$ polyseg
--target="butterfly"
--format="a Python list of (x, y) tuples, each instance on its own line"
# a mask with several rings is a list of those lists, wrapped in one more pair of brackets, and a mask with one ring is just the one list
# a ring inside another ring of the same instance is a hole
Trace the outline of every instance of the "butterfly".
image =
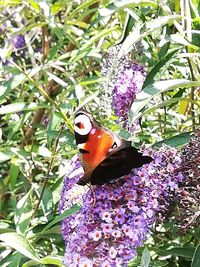
[(74, 125), (74, 133), (76, 142), (80, 155), (81, 162), (84, 170), (84, 175), (78, 180), (77, 184), (81, 185), (85, 185), (90, 182), (93, 185), (102, 185), (120, 177), (129, 174), (132, 169), (135, 168), (140, 167), (144, 164), (151, 162), (153, 159), (148, 156), (143, 156), (136, 148), (131, 146), (131, 142), (122, 139), (117, 135), (101, 126), (93, 117), (93, 115), (82, 109), (75, 112)]

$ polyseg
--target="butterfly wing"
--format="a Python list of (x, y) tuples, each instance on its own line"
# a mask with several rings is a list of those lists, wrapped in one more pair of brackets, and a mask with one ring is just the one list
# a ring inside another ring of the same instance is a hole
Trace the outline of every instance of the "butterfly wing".
[(131, 142), (126, 141), (120, 138), (115, 134), (104, 128), (96, 121), (94, 119), (91, 114), (83, 110), (76, 112), (74, 125), (75, 131), (75, 137), (78, 149), (79, 149), (82, 165), (84, 169), (84, 176), (81, 177), (77, 183), (81, 185), (85, 185), (90, 181), (94, 185), (101, 185), (127, 174), (134, 168), (140, 167), (144, 164), (152, 161), (152, 158), (147, 156), (143, 156), (137, 149), (131, 146)]
[(112, 146), (113, 142), (113, 137), (112, 133), (104, 128), (96, 121), (94, 119), (90, 114), (83, 110), (79, 110), (75, 115), (74, 127), (76, 143), (79, 150), (81, 162), (84, 169), (84, 176), (79, 179), (78, 184), (83, 185), (87, 184), (90, 180), (91, 174), (96, 167), (107, 157), (108, 152)]
[(129, 174), (133, 168), (137, 168), (142, 166), (143, 165), (152, 161), (152, 158), (147, 156), (143, 156), (136, 148), (129, 146), (119, 150), (105, 158), (94, 170), (91, 175), (90, 182), (91, 180), (91, 184), (95, 185), (101, 185), (125, 175)]

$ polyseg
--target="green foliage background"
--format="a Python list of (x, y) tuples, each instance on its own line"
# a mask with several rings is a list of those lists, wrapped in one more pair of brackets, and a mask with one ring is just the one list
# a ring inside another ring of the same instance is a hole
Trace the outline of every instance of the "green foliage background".
[[(123, 130), (123, 135), (133, 139), (137, 146), (144, 142), (157, 146), (163, 143), (176, 147), (188, 142), (190, 133), (200, 124), (200, 68), (200, 30), (200, 5), (198, 0), (165, 0), (161, 1), (151, 0), (100, 1), (96, 0), (80, 1), (32, 1), (10, 1), (0, 1), (0, 65), (0, 185), (0, 256), (1, 266), (62, 266), (64, 247), (59, 227), (62, 216), (59, 216), (57, 209), (65, 168), (66, 160), (77, 152), (73, 135), (73, 113), (80, 107), (87, 104), (94, 114), (98, 115), (100, 72), (102, 60), (109, 47), (121, 43), (123, 53), (131, 52), (133, 59), (146, 66), (147, 74), (143, 92), (138, 95), (144, 100), (132, 104), (132, 120), (142, 118), (140, 129), (131, 136)], [(184, 234), (179, 234), (171, 222), (167, 222), (158, 230), (153, 231), (146, 243), (146, 248), (138, 249), (138, 256), (129, 266), (163, 266), (196, 267), (200, 266), (200, 252), (197, 246), (200, 235), (199, 229), (194, 229)], [(26, 41), (26, 54), (22, 57), (12, 44), (12, 38), (23, 33)], [(116, 129), (113, 116), (106, 123), (112, 130)], [(76, 211), (79, 207), (74, 207), (63, 215), (67, 216)], [(143, 49), (137, 47), (140, 40)], [(8, 60), (10, 64), (4, 64)]]

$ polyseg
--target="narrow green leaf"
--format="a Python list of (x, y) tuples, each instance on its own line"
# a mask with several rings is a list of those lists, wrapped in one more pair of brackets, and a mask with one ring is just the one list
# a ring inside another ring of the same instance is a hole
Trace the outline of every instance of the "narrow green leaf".
[[(173, 23), (173, 21), (176, 21), (181, 19), (181, 16), (179, 15), (171, 15), (167, 16), (159, 17), (153, 20), (148, 21), (147, 23), (141, 24), (141, 23), (136, 25), (132, 32), (128, 35), (121, 47), (119, 54), (119, 58), (120, 57), (127, 54), (131, 49), (134, 43), (135, 43), (143, 39), (147, 36), (154, 32), (155, 30), (160, 28), (167, 24)], [(143, 28), (146, 28), (146, 31), (144, 32)]]
[[(51, 213), (53, 213), (53, 200), (52, 193), (49, 189), (48, 191), (48, 188), (45, 188), (42, 200), (41, 201), (41, 205), (43, 212), (44, 216), (46, 216), (50, 214)], [(40, 193), (41, 195), (41, 192)]]
[[(1, 85), (0, 86), (0, 99), (2, 99), (11, 91), (21, 84), (27, 79), (25, 75), (22, 73), (18, 74), (16, 74), (8, 81), (7, 81)], [(41, 67), (37, 67), (31, 70), (26, 73), (31, 77), (32, 77), (38, 73), (41, 69)]]
[(43, 87), (38, 84), (28, 73), (24, 72), (24, 70), (18, 65), (14, 62), (12, 60), (12, 65), (19, 71), (34, 85), (41, 95), (42, 95), (54, 106), (55, 106), (58, 111), (65, 121), (68, 127), (71, 131), (73, 131), (73, 127), (71, 121), (62, 110), (59, 105), (55, 102), (43, 88)]
[(176, 147), (181, 146), (188, 143), (191, 137), (190, 132), (185, 132), (187, 133), (182, 133), (172, 137), (156, 143), (152, 146), (155, 147), (160, 147), (164, 144), (169, 146), (172, 147)]
[[(173, 96), (172, 98), (181, 98), (183, 95), (185, 91), (185, 89), (184, 88), (180, 88)], [(177, 104), (175, 103), (177, 102), (173, 103), (167, 108), (170, 109)]]
[(15, 232), (15, 229), (14, 224), (8, 221), (4, 220), (0, 220), (0, 234), (3, 233)]
[(176, 44), (180, 44), (184, 46), (186, 46), (195, 50), (198, 50), (199, 48), (198, 46), (194, 45), (188, 41), (185, 37), (180, 34), (176, 33), (178, 34), (172, 34), (167, 37), (168, 38), (166, 39), (172, 43)]
[(104, 29), (100, 31), (92, 37), (91, 37), (89, 41), (88, 41), (82, 46), (80, 50), (77, 50), (77, 53), (70, 58), (70, 62), (74, 62), (81, 59), (83, 57), (89, 54), (90, 53), (91, 55), (92, 48), (91, 50), (91, 46), (93, 46), (95, 42), (102, 38), (104, 36), (106, 36), (111, 33), (115, 31), (119, 27), (115, 26), (108, 29)]
[(122, 44), (132, 29), (135, 23), (135, 19), (129, 14), (127, 14), (127, 15), (124, 27), (123, 33), (121, 39), (118, 44)]
[(177, 247), (178, 248), (174, 248), (166, 250), (164, 254), (167, 255), (171, 255), (178, 256), (186, 258), (192, 259), (192, 257), (194, 253), (194, 248)]
[(182, 99), (179, 104), (178, 113), (184, 115), (187, 111), (189, 104), (189, 99), (184, 100), (186, 99)]
[(141, 110), (150, 102), (152, 98), (156, 96), (157, 94), (172, 90), (179, 88), (186, 88), (191, 87), (200, 86), (200, 82), (198, 81), (193, 81), (182, 79), (173, 79), (175, 80), (170, 80), (160, 81), (146, 87), (137, 95), (137, 98), (132, 105), (131, 109), (131, 113), (132, 121), (135, 121), (142, 116), (142, 114)]
[(17, 232), (21, 233), (25, 233), (29, 225), (31, 218), (31, 217), (33, 213), (32, 203), (30, 197), (31, 190), (21, 198), (18, 202), (16, 208), (15, 216), (14, 219), (16, 227)]
[(150, 253), (148, 249), (146, 247), (143, 251), (141, 258), (141, 260), (140, 267), (148, 267), (150, 263), (151, 259), (150, 257)]
[(145, 81), (143, 85), (143, 89), (144, 88), (149, 85), (153, 83), (155, 79), (156, 75), (163, 66), (177, 53), (179, 49), (177, 49), (171, 52), (159, 61), (154, 67), (148, 74), (146, 77)]
[(85, 0), (87, 1), (82, 1), (84, 2), (75, 9), (75, 10), (70, 13), (70, 17), (74, 17), (74, 16), (77, 12), (82, 11), (86, 9), (91, 5), (96, 3), (100, 1), (98, 0)]
[(42, 232), (46, 231), (48, 229), (65, 218), (68, 217), (73, 214), (77, 212), (80, 208), (80, 206), (76, 204), (75, 205), (71, 207), (71, 208), (67, 210), (62, 214), (58, 216), (44, 228)]
[(115, 3), (112, 3), (110, 4), (105, 7), (99, 9), (100, 18), (101, 17), (103, 17), (110, 16), (118, 10), (118, 8), (113, 4)]
[(189, 58), (200, 57), (200, 53), (181, 53), (176, 56), (179, 58)]
[(9, 178), (12, 191), (13, 190), (14, 190), (17, 178), (20, 170), (18, 165), (16, 165), (13, 159), (11, 165), (10, 163)]
[(26, 262), (21, 266), (24, 267), (29, 267), (34, 266), (38, 266), (38, 261), (31, 260)]
[(0, 152), (0, 162), (3, 162), (9, 160), (13, 155), (13, 153), (9, 151), (3, 151), (5, 152), (1, 151)]
[[(48, 265), (57, 266), (64, 267), (66, 266), (62, 264), (62, 263), (64, 259), (63, 257), (58, 257), (60, 256), (55, 257), (51, 256), (46, 256), (48, 257), (45, 257), (41, 259), (41, 263), (44, 265)], [(36, 261), (30, 260), (32, 261), (29, 261), (23, 264), (22, 267), (38, 266), (38, 262)]]
[(196, 247), (193, 257), (191, 267), (199, 267), (200, 265), (200, 244)]
[(68, 87), (68, 83), (67, 83), (60, 78), (54, 74), (48, 71), (45, 73), (47, 73), (49, 77), (57, 83), (64, 87)]
[(170, 46), (170, 42), (166, 42), (160, 49), (158, 53), (159, 59), (161, 59), (166, 56), (167, 53)]
[(14, 233), (3, 233), (5, 234), (0, 234), (0, 240), (3, 241), (5, 246), (7, 246), (11, 247), (22, 254), (23, 255), (29, 258), (38, 262), (39, 263), (41, 263), (40, 259), (36, 251), (35, 251), (30, 243), (26, 237), (20, 234)]
[(180, 102), (178, 101), (182, 102), (182, 101), (187, 103), (188, 106), (189, 103), (193, 103), (193, 104), (198, 106), (199, 109), (200, 107), (200, 100), (199, 102), (195, 100), (193, 100), (189, 98), (183, 98), (179, 97), (181, 98), (171, 98), (167, 100), (160, 102), (157, 104), (156, 104), (142, 112), (142, 116), (149, 113), (154, 111), (158, 109), (163, 107), (170, 106), (175, 103)]
[(83, 86), (91, 84), (99, 83), (103, 81), (104, 79), (105, 81), (105, 79), (98, 77), (88, 77), (90, 78), (86, 78), (79, 83), (82, 87)]
[(35, 110), (43, 108), (50, 108), (47, 104), (43, 104), (31, 103), (30, 104), (23, 102), (17, 102), (19, 103), (14, 103), (6, 105), (1, 106), (0, 109), (0, 115), (7, 114), (15, 113), (23, 111)]
[(2, 139), (2, 135), (3, 133), (1, 127), (0, 129), (0, 142)]
[(16, 35), (20, 34), (24, 34), (28, 31), (29, 31), (34, 28), (39, 28), (43, 26), (47, 25), (47, 22), (38, 22), (34, 23), (27, 25), (29, 26), (23, 27), (18, 31), (13, 34), (13, 36)]
[(0, 5), (6, 6), (5, 5), (7, 6), (10, 5), (16, 5), (20, 3), (20, 0), (8, 0), (6, 1), (0, 1)]
[(38, 1), (29, 0), (25, 0), (37, 11), (41, 10), (40, 9), (40, 7), (37, 2)]
[(60, 257), (56, 256), (58, 257), (48, 256), (46, 257), (41, 259), (42, 263), (46, 265), (46, 264), (49, 265), (49, 264), (62, 267), (64, 267), (66, 266), (62, 264), (64, 263), (62, 263), (64, 259), (64, 257)]
[[(22, 258), (22, 255), (18, 252), (13, 251), (15, 252), (12, 253), (7, 257), (6, 258), (5, 264), (0, 265), (3, 267), (5, 266), (14, 267), (21, 267), (20, 262)], [(1, 254), (0, 257), (1, 259)]]
[(157, 7), (157, 5), (156, 1), (152, 0), (127, 0), (119, 1), (120, 0), (114, 2), (115, 6), (122, 8), (124, 8), (130, 6), (130, 7), (135, 6), (150, 6)]
[(103, 8), (99, 9), (99, 15), (103, 17), (110, 16), (114, 13), (122, 9), (124, 9), (128, 7), (144, 6), (148, 6), (157, 7), (158, 5), (155, 1), (151, 0), (124, 0), (122, 1), (114, 1), (114, 3), (112, 3)]

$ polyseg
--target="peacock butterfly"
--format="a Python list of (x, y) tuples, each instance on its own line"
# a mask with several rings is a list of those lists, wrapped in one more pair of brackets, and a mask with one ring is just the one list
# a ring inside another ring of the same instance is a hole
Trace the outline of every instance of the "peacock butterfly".
[(104, 128), (93, 118), (91, 114), (82, 109), (76, 112), (74, 122), (74, 128), (76, 143), (80, 153), (81, 162), (84, 170), (84, 174), (77, 183), (80, 185), (84, 185), (89, 182), (93, 185), (101, 185), (109, 182), (112, 180), (128, 174), (134, 168), (140, 167), (144, 164), (151, 162), (153, 159), (148, 156), (144, 156), (135, 148), (131, 146), (131, 142), (121, 139), (119, 136)]

